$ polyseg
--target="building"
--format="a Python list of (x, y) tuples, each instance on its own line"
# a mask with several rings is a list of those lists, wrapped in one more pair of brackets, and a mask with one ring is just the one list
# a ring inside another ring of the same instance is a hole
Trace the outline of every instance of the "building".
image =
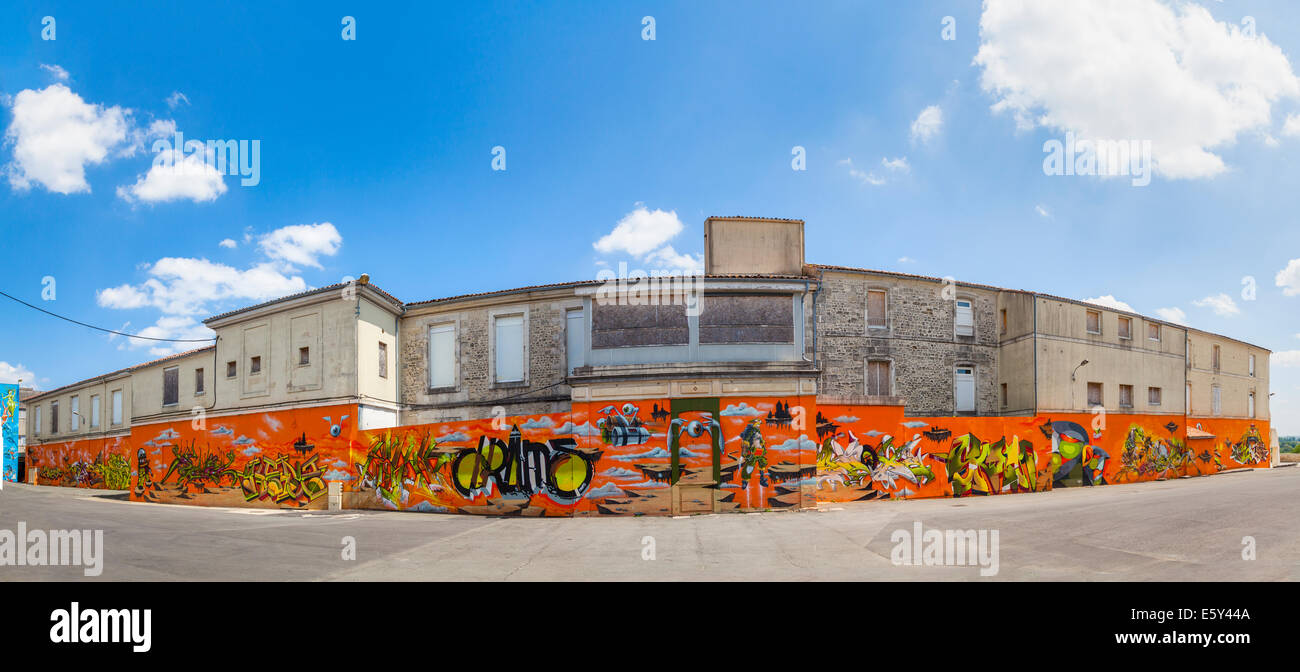
[(532, 515), (681, 513), (807, 506), (822, 500), (1012, 492), (1070, 484), (1142, 480), (1267, 463), (1269, 350), (1165, 321), (1049, 295), (918, 275), (805, 263), (802, 220), (714, 216), (705, 222), (705, 274), (681, 279), (636, 273), (405, 303), (378, 288), (365, 277), (214, 316), (204, 322), (216, 332), (215, 344), (35, 395), (30, 401), (31, 462), (41, 483), (128, 487), (143, 501), (321, 507), (330, 483), (343, 506)]

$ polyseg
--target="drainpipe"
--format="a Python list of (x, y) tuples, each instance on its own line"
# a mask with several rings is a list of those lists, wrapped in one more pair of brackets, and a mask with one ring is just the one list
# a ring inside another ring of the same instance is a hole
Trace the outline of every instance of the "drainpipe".
[(1038, 331), (1037, 312), (1037, 294), (1031, 294), (1031, 298), (1033, 302), (1033, 367), (1034, 389), (1034, 406), (1033, 415), (1037, 417), (1039, 410), (1038, 381), (1037, 352)]

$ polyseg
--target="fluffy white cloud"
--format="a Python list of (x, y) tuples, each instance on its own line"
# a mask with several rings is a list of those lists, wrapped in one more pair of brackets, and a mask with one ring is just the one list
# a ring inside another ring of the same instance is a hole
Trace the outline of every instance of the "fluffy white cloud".
[(52, 76), (61, 81), (65, 81), (69, 79), (70, 75), (65, 69), (57, 65), (41, 64), (40, 68), (51, 74)]
[(1282, 134), (1288, 137), (1300, 137), (1300, 114), (1293, 114), (1288, 115), (1283, 125)]
[(1047, 208), (1040, 204), (1035, 206), (1035, 211), (1042, 217), (1046, 218), (1050, 218), (1050, 213)]
[(836, 163), (839, 165), (847, 167), (849, 175), (865, 184), (873, 186), (880, 186), (885, 184), (885, 179), (876, 175), (874, 172), (860, 170), (853, 165), (851, 158), (845, 158)]
[(986, 0), (980, 23), (981, 44), (974, 62), (983, 68), (980, 85), (996, 99), (993, 110), (1013, 114), (1020, 128), (1043, 126), (1097, 140), (1150, 140), (1155, 171), (1169, 178), (1205, 178), (1226, 170), (1221, 157), (1210, 151), (1233, 143), (1240, 132), (1268, 129), (1273, 102), (1300, 95), (1300, 85), (1284, 52), (1262, 35), (1248, 36), (1235, 24), (1215, 21), (1207, 9), (1189, 2), (1171, 6), (1156, 0), (1102, 0), (1083, 2), (1068, 0)]
[[(156, 323), (137, 332), (137, 336), (142, 336), (147, 338), (127, 337), (119, 349), (148, 347), (150, 353), (156, 356), (164, 356), (204, 346), (198, 339), (212, 339), (215, 333), (192, 317), (180, 316), (162, 316)], [(149, 338), (186, 339), (186, 342), (162, 341), (146, 340)]]
[(1177, 307), (1165, 307), (1156, 309), (1156, 315), (1162, 319), (1169, 322), (1186, 325), (1187, 321), (1186, 313), (1181, 309)]
[(646, 262), (663, 270), (685, 274), (696, 274), (703, 273), (704, 267), (702, 255), (692, 255), (688, 253), (677, 253), (671, 245), (666, 245), (646, 255)]
[(927, 142), (937, 135), (941, 130), (943, 125), (943, 116), (941, 108), (935, 104), (923, 109), (911, 125), (910, 133), (913, 141)]
[(1275, 276), (1275, 285), (1282, 288), (1284, 296), (1293, 296), (1300, 295), (1300, 258), (1289, 260), (1286, 267), (1278, 272)]
[(119, 186), (116, 193), (119, 197), (130, 202), (154, 203), (188, 199), (196, 203), (212, 201), (228, 190), (222, 175), (215, 166), (196, 153), (186, 156), (178, 150), (169, 150), (157, 156), (148, 173), (138, 178), (135, 184)]
[(286, 262), (293, 266), (306, 266), (322, 268), (319, 257), (335, 255), (341, 247), (342, 237), (331, 222), (285, 226), (261, 237), (258, 242), (259, 246), (268, 257)]
[(1210, 308), (1218, 315), (1222, 317), (1229, 317), (1239, 314), (1240, 310), (1232, 297), (1225, 293), (1218, 293), (1192, 302), (1196, 307)]
[(30, 386), (34, 384), (36, 380), (35, 374), (21, 364), (11, 364), (4, 361), (0, 361), (0, 383), (17, 384), (21, 379), (26, 386)]
[(1084, 299), (1084, 302), (1119, 310), (1136, 313), (1137, 311), (1133, 309), (1130, 305), (1117, 299), (1112, 295), (1104, 295), (1099, 297)]
[(906, 173), (910, 173), (910, 165), (905, 157), (899, 157), (891, 160), (884, 157), (882, 157), (882, 166), (892, 171)]
[(219, 246), (223, 248), (230, 249), (235, 249), (238, 244), (234, 239), (227, 238), (220, 241)]
[(638, 257), (646, 254), (658, 248), (681, 232), (684, 228), (675, 211), (649, 210), (642, 204), (638, 203), (633, 211), (621, 218), (612, 231), (599, 239), (593, 245), (596, 250), (603, 253), (625, 252)]
[(91, 191), (84, 174), (86, 166), (103, 163), (111, 151), (127, 142), (130, 124), (128, 111), (116, 106), (110, 107), (87, 103), (63, 84), (54, 84), (42, 90), (23, 90), (13, 97), (11, 109), (13, 118), (5, 134), (6, 141), (13, 144), (13, 159), (6, 169), (11, 186), (18, 190), (28, 190), (36, 182), (52, 192), (64, 194)]
[(166, 98), (166, 102), (169, 108), (174, 109), (182, 103), (188, 106), (190, 103), (189, 99), (183, 93), (175, 90), (171, 95)]
[(1270, 365), (1274, 366), (1291, 368), (1292, 367), (1300, 367), (1300, 350), (1291, 350), (1287, 351), (1272, 352), (1270, 359)]
[(98, 305), (109, 308), (128, 309), (152, 306), (169, 315), (197, 315), (208, 311), (209, 304), (225, 301), (242, 300), (262, 301), (308, 289), (302, 277), (291, 275), (280, 263), (264, 262), (243, 270), (201, 258), (166, 257), (145, 267), (150, 278), (140, 285), (122, 285), (101, 290), (96, 295)]

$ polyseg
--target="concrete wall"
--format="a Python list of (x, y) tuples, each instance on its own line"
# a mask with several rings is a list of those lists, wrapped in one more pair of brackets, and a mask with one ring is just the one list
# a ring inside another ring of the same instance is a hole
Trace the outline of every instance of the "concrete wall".
[[(1184, 350), (1185, 329), (1179, 326), (1089, 304), (1039, 297), (1037, 349), (1038, 409), (1040, 413), (1088, 411), (1087, 390), (1089, 382), (1102, 383), (1103, 405), (1106, 411), (1139, 414), (1183, 414)], [(1101, 334), (1088, 333), (1087, 314), (1090, 310), (1100, 313)], [(1133, 407), (1120, 407), (1120, 385), (1131, 385), (1133, 389)], [(1132, 320), (1131, 339), (1121, 338), (1118, 333), (1120, 317)], [(1155, 406), (1148, 403), (1148, 387), (1161, 388), (1161, 403)], [(1147, 335), (1147, 324), (1160, 325), (1160, 341), (1150, 340)], [(1089, 364), (1077, 367), (1085, 358)], [(1070, 376), (1079, 367), (1073, 380)]]
[[(1028, 293), (1004, 291), (998, 294), (995, 320), (999, 341), (998, 383), (999, 413), (1006, 415), (1032, 415), (1036, 409), (1035, 370), (1034, 295)], [(1003, 399), (1002, 386), (1006, 386), (1005, 403)]]
[[(133, 379), (130, 373), (122, 373), (111, 377), (95, 379), (60, 391), (35, 398), (27, 403), (27, 444), (31, 445), (129, 434), (132, 420)], [(113, 425), (111, 402), (113, 391), (122, 391), (122, 423)], [(93, 396), (97, 396), (100, 406), (100, 427), (91, 427)], [(74, 396), (79, 398), (80, 413), (82, 418), (74, 430), (71, 408)], [(51, 431), (51, 406), (56, 400), (59, 407), (58, 427), (56, 432)], [(40, 408), (40, 427), (36, 426), (37, 413), (35, 408)]]
[(705, 221), (705, 272), (710, 275), (745, 274), (801, 275), (804, 257), (804, 223), (800, 220), (775, 220), (771, 219), (711, 217)]
[[(547, 290), (414, 307), (408, 310), (400, 324), (401, 364), (400, 368), (401, 400), (405, 407), (401, 414), (401, 424), (406, 425), (461, 420), (489, 416), (494, 405), (502, 405), (508, 415), (531, 413), (553, 413), (568, 410), (569, 391), (566, 378), (565, 328), (567, 310), (583, 307), (583, 302), (571, 289)], [(496, 383), (493, 379), (493, 316), (524, 313), (525, 341), (524, 383)], [(447, 322), (455, 325), (457, 371), (454, 384), (448, 388), (431, 389), (429, 367), (429, 328)]]
[[(1213, 417), (1213, 387), (1219, 386), (1221, 399), (1220, 417), (1249, 419), (1249, 395), (1254, 391), (1256, 403), (1254, 419), (1269, 420), (1269, 354), (1267, 350), (1225, 337), (1198, 330), (1190, 329), (1188, 335), (1189, 364), (1186, 374), (1191, 390), (1191, 408), (1188, 415), (1203, 417)], [(1213, 366), (1213, 348), (1217, 345), (1220, 349), (1220, 368), (1216, 371)], [(1251, 375), (1249, 369), (1249, 357), (1255, 355), (1255, 375)]]
[[(996, 414), (1000, 408), (998, 397), (998, 350), (999, 336), (996, 319), (997, 295), (996, 291), (958, 284), (945, 295), (942, 282), (885, 274), (822, 270), (818, 303), (818, 355), (822, 368), (821, 393), (836, 396), (865, 395), (865, 362), (877, 359), (893, 361), (893, 393), (902, 400), (908, 415), (951, 415), (955, 412), (954, 377), (956, 365), (973, 365), (976, 370), (976, 414)], [(868, 329), (866, 318), (867, 291), (875, 289), (886, 290), (888, 323), (884, 329)], [(974, 305), (975, 334), (969, 337), (955, 335), (955, 298), (970, 298)]]
[[(132, 390), (129, 411), (135, 423), (140, 424), (166, 417), (197, 415), (192, 410), (197, 407), (203, 409), (205, 413), (214, 406), (214, 355), (216, 351), (209, 349), (191, 355), (137, 368), (131, 372)], [(166, 407), (163, 403), (164, 372), (174, 367), (178, 370), (178, 403)], [(196, 391), (197, 373), (201, 369), (204, 382), (202, 392)]]

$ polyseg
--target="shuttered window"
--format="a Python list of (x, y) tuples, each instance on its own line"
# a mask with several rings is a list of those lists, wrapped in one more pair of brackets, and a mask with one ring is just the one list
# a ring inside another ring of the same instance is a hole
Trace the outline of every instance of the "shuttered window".
[(178, 367), (172, 367), (163, 370), (163, 405), (165, 406), (178, 404), (179, 399), (179, 371)]
[(868, 328), (883, 328), (887, 327), (887, 293), (883, 290), (869, 290), (867, 297), (867, 324)]
[(495, 317), (495, 382), (522, 382), (524, 373), (523, 315), (509, 315)]
[(972, 301), (963, 299), (956, 300), (956, 335), (961, 336), (970, 336), (974, 335), (974, 328), (973, 305)]
[(889, 396), (891, 392), (891, 361), (869, 361), (867, 365), (866, 388), (866, 394), (870, 396)]
[(430, 387), (435, 388), (454, 387), (456, 383), (455, 378), (455, 324), (448, 323), (432, 326), (429, 333), (429, 353)]

